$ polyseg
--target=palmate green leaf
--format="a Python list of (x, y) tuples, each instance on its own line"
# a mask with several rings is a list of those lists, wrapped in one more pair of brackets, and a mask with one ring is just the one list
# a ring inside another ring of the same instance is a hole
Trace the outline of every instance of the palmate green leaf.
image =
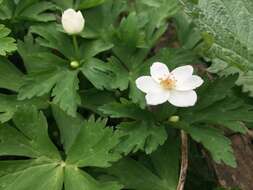
[(4, 123), (5, 122), (9, 121), (14, 115), (17, 110), (17, 108), (21, 106), (28, 105), (32, 106), (33, 105), (40, 109), (43, 109), (47, 107), (48, 105), (47, 101), (47, 97), (35, 98), (34, 98), (30, 100), (18, 101), (16, 96), (14, 95), (8, 95), (0, 94), (0, 103), (1, 101), (0, 108), (0, 122)]
[(252, 66), (253, 58), (253, 45), (252, 41), (253, 37), (252, 28), (252, 20), (253, 16), (252, 5), (250, 1), (226, 0), (221, 1), (219, 0), (200, 0), (195, 4), (188, 2), (190, 1), (185, 0), (185, 6), (186, 10), (194, 19), (197, 26), (203, 34), (206, 45), (208, 50), (207, 50), (206, 54), (217, 63), (225, 62), (227, 65), (223, 70), (230, 72), (231, 67), (237, 69), (241, 76), (238, 80), (237, 84), (242, 85), (245, 91), (249, 91), (252, 96), (252, 81), (251, 77), (247, 77), (247, 83), (243, 83), (244, 76), (251, 76), (253, 65)]
[[(0, 180), (0, 189), (9, 189), (7, 190), (15, 189), (19, 190), (30, 189), (38, 190), (42, 187), (49, 188), (55, 190), (60, 190), (62, 186), (62, 167), (57, 167), (58, 165), (57, 161), (60, 157), (60, 156), (53, 144), (49, 139), (47, 132), (46, 120), (44, 116), (33, 108), (31, 109), (22, 109), (15, 117), (15, 122), (19, 130), (9, 126), (2, 127), (0, 139), (1, 139), (0, 148), (1, 156), (8, 155), (14, 156), (16, 155), (34, 158), (30, 160), (8, 160), (6, 161), (1, 159), (0, 164), (1, 171)], [(42, 180), (41, 186), (37, 185), (38, 180)]]
[(120, 141), (120, 133), (114, 133), (112, 129), (108, 128), (105, 128), (106, 120), (97, 120), (96, 122), (94, 118), (91, 118), (83, 124), (86, 127), (82, 127), (72, 146), (69, 151), (67, 160), (65, 161), (69, 164), (73, 164), (82, 167), (92, 166), (99, 167), (107, 167), (111, 165), (111, 162), (115, 162), (121, 157), (119, 153), (111, 151), (113, 147), (114, 149)]
[(165, 129), (165, 126), (157, 124), (151, 122), (139, 121), (135, 121), (133, 122), (123, 122), (117, 126), (120, 133), (121, 131), (122, 135), (122, 140), (120, 144), (118, 145), (117, 150), (121, 151), (122, 152), (126, 155), (130, 153), (135, 153), (140, 150), (146, 152), (146, 154), (149, 154), (156, 150), (159, 145), (163, 145), (167, 138), (167, 133)]
[(23, 76), (22, 72), (17, 69), (11, 62), (4, 58), (0, 57), (0, 88), (2, 88), (10, 90), (15, 91), (17, 92), (21, 86), (22, 86), (24, 81), (23, 80)]
[(0, 24), (0, 42), (1, 40), (0, 47), (0, 55), (4, 56), (8, 53), (10, 53), (16, 50), (17, 49), (15, 41), (16, 40), (11, 37), (8, 37), (8, 35), (9, 35), (11, 31), (7, 28), (4, 25)]
[(0, 136), (1, 134), (0, 148), (1, 146), (0, 155), (3, 156), (27, 156), (32, 158), (36, 158), (44, 156), (48, 159), (57, 160), (61, 158), (57, 150), (53, 144), (50, 140), (47, 133), (47, 124), (46, 119), (42, 113), (37, 111), (34, 107), (30, 107), (26, 106), (25, 108), (20, 108), (15, 115), (13, 120), (17, 128), (17, 129), (10, 126), (0, 128), (1, 131)]
[(160, 145), (164, 144), (167, 138), (167, 133), (164, 126), (155, 122), (153, 115), (149, 112), (138, 107), (137, 105), (124, 100), (120, 103), (115, 102), (104, 105), (98, 109), (106, 115), (108, 115), (113, 118), (129, 118), (135, 120), (131, 122), (122, 122), (117, 126), (120, 133), (122, 133), (122, 142), (118, 145), (117, 149), (126, 154), (140, 150), (144, 151), (148, 154), (152, 153)]
[[(0, 156), (23, 156), (27, 159), (11, 160), (6, 160), (1, 157), (0, 166), (0, 189), (10, 190), (14, 189), (21, 190), (40, 190), (46, 188), (53, 190), (62, 190), (63, 182), (65, 190), (83, 189), (88, 190), (100, 189), (103, 190), (120, 190), (122, 186), (115, 182), (102, 182), (97, 180), (84, 170), (77, 167), (106, 167), (110, 166), (112, 161), (116, 161), (120, 158), (120, 154), (112, 151), (119, 141), (119, 136), (109, 128), (105, 128), (105, 121), (92, 119), (75, 124), (81, 129), (73, 143), (65, 140), (69, 138), (66, 133), (62, 135), (63, 141), (69, 147), (71, 147), (69, 152), (66, 152), (66, 161), (62, 159), (59, 152), (49, 138), (48, 135), (46, 119), (42, 113), (37, 111), (34, 107), (25, 106), (19, 109), (14, 118), (15, 127), (5, 125), (0, 128)], [(69, 116), (64, 120), (72, 125), (74, 117), (68, 121)], [(42, 181), (40, 186), (36, 185), (39, 180)], [(65, 112), (60, 112), (57, 117)], [(63, 127), (60, 127), (60, 131), (62, 132)], [(80, 149), (82, 153), (79, 153)]]
[(179, 123), (178, 126), (179, 127), (184, 130), (196, 141), (200, 143), (209, 151), (212, 156), (213, 160), (220, 164), (224, 163), (232, 167), (236, 167), (236, 161), (231, 144), (231, 141), (226, 137), (224, 135), (222, 131), (217, 129), (205, 126), (191, 126), (185, 123)]
[(78, 106), (81, 102), (78, 92), (79, 87), (78, 70), (70, 70), (68, 65), (68, 61), (58, 56), (53, 54), (46, 48), (44, 48), (33, 43), (33, 39), (30, 35), (25, 38), (25, 42), (19, 41), (18, 44), (18, 50), (22, 57), (25, 65), (28, 71), (28, 75), (26, 76), (24, 84), (21, 89), (18, 96), (21, 100), (25, 99), (29, 99), (36, 96), (41, 96), (50, 93), (53, 98), (53, 103), (57, 104), (70, 115), (75, 115)]
[[(18, 50), (23, 59), (28, 72), (23, 85), (19, 93), (19, 99), (21, 100), (50, 93), (53, 98), (53, 103), (57, 104), (70, 115), (75, 116), (77, 108), (81, 103), (81, 101), (78, 93), (79, 83), (78, 73), (81, 71), (90, 82), (98, 89), (106, 89), (110, 90), (119, 88), (123, 91), (128, 87), (127, 74), (123, 67), (115, 61), (112, 57), (108, 62), (104, 62), (96, 58), (91, 58), (109, 47), (99, 40), (95, 40), (85, 41), (86, 45), (81, 46), (80, 51), (86, 52), (81, 57), (85, 60), (80, 61), (81, 67), (75, 70), (70, 68), (70, 61), (77, 55), (71, 53), (72, 49), (62, 44), (71, 43), (67, 35), (54, 30), (53, 31), (52, 25), (45, 25), (45, 29), (41, 26), (34, 26), (31, 30), (36, 33), (44, 37), (45, 38), (37, 38), (37, 40), (41, 46), (35, 43), (31, 35), (26, 36), (24, 42), (20, 41), (18, 43)], [(59, 48), (59, 50), (69, 61), (51, 52), (51, 48), (55, 50)]]
[(30, 21), (45, 22), (57, 20), (54, 14), (49, 12), (56, 10), (56, 6), (52, 3), (47, 1), (31, 0), (24, 0), (18, 1), (16, 4), (15, 0), (3, 0), (3, 1), (0, 8), (0, 20), (11, 19), (21, 21), (27, 20)]
[(47, 69), (47, 70), (28, 75), (27, 81), (23, 87), (21, 88), (18, 96), (19, 100), (29, 99), (35, 96), (42, 96), (49, 93), (52, 90), (51, 96), (53, 97), (53, 103), (57, 104), (70, 115), (75, 116), (78, 105), (81, 104), (80, 95), (76, 92), (79, 88), (77, 75), (77, 71), (68, 71), (63, 68), (60, 70), (56, 68)]
[[(63, 169), (62, 167), (58, 167), (58, 163), (50, 163), (34, 160), (36, 161), (31, 161), (31, 164), (21, 163), (18, 164), (19, 170), (14, 171), (10, 172), (10, 171), (6, 172), (6, 174), (0, 177), (0, 189), (7, 190), (13, 190), (11, 189), (20, 190), (40, 190), (45, 188), (53, 190), (61, 190), (62, 188), (63, 176)], [(6, 167), (12, 167), (12, 165), (16, 165), (17, 167), (17, 162), (16, 160), (14, 161), (9, 161), (7, 164), (5, 161), (1, 161), (0, 163), (0, 167), (2, 170), (2, 166)], [(38, 185), (38, 181), (41, 181), (40, 185)]]
[(126, 189), (141, 190), (176, 190), (178, 182), (179, 168), (179, 141), (176, 137), (170, 136), (165, 144), (156, 151), (150, 155), (150, 157), (145, 158), (143, 164), (141, 160), (137, 161), (130, 158), (125, 158), (116, 163), (110, 168), (106, 169), (107, 172), (112, 175), (117, 177), (120, 182), (124, 185)]
[[(67, 190), (78, 189), (91, 190), (95, 189), (108, 190), (117, 190), (121, 189), (121, 185), (115, 182), (100, 182), (91, 177), (87, 172), (83, 171), (77, 169), (77, 167), (100, 167), (105, 168), (111, 166), (111, 163), (117, 161), (121, 157), (119, 153), (115, 151), (113, 151), (120, 140), (120, 134), (114, 131), (110, 128), (106, 128), (106, 120), (96, 120), (93, 118), (91, 118), (87, 121), (83, 121), (80, 127), (80, 131), (76, 137), (72, 136), (74, 141), (75, 142), (69, 141), (72, 145), (69, 150), (67, 156), (66, 162), (65, 185)], [(74, 121), (78, 123), (78, 120)]]
[(35, 43), (33, 38), (32, 35), (28, 35), (24, 37), (24, 42), (20, 40), (18, 42), (18, 51), (22, 58), (25, 66), (28, 73), (29, 74), (42, 71), (50, 68), (55, 66), (58, 67), (66, 66), (69, 64), (68, 61), (54, 54), (47, 48), (42, 47)]

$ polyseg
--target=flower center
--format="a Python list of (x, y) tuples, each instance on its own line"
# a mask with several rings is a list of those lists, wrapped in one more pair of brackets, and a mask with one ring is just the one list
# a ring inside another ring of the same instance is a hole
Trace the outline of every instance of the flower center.
[(171, 89), (175, 88), (176, 84), (176, 80), (174, 78), (168, 77), (166, 79), (162, 79), (160, 80), (160, 84), (163, 88), (167, 90), (171, 90)]

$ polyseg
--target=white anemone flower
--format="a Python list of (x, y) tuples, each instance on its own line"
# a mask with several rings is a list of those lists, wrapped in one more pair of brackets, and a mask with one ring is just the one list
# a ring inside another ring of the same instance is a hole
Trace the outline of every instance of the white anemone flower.
[(78, 12), (73, 9), (68, 9), (63, 12), (61, 20), (62, 21), (62, 25), (64, 29), (65, 32), (71, 35), (75, 35), (81, 33), (84, 27), (85, 21), (83, 16), (81, 12), (79, 10)]
[(139, 77), (136, 81), (136, 85), (138, 89), (139, 89), (146, 94), (145, 98), (148, 105), (158, 105), (163, 103), (167, 101), (173, 105), (177, 107), (187, 107), (194, 106), (197, 101), (197, 93), (193, 90), (204, 84), (202, 78), (196, 75), (193, 75), (193, 66), (189, 65), (178, 67), (170, 72), (168, 68), (165, 64), (159, 62), (155, 62), (150, 68), (150, 72), (151, 76), (143, 76)]

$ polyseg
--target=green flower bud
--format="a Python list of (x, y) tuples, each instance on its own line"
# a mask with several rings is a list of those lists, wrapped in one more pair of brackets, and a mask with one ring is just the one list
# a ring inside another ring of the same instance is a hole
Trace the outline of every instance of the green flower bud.
[(70, 64), (71, 67), (74, 68), (74, 69), (79, 67), (80, 66), (79, 62), (75, 61), (72, 61)]
[(180, 119), (180, 117), (176, 115), (175, 116), (171, 116), (169, 119), (169, 121), (175, 123), (179, 121)]

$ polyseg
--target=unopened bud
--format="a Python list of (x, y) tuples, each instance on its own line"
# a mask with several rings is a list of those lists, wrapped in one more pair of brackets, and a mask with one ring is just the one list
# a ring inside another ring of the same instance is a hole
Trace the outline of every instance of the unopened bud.
[(175, 123), (179, 121), (180, 119), (180, 117), (175, 115), (176, 116), (171, 116), (169, 119), (170, 122), (174, 122)]
[(70, 64), (71, 67), (74, 68), (78, 68), (80, 66), (79, 62), (76, 61), (72, 61)]
[(62, 15), (62, 24), (65, 31), (67, 33), (71, 35), (75, 35), (81, 33), (84, 27), (85, 21), (81, 12), (80, 11), (76, 11), (72, 9), (68, 9), (64, 11)]

